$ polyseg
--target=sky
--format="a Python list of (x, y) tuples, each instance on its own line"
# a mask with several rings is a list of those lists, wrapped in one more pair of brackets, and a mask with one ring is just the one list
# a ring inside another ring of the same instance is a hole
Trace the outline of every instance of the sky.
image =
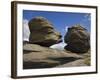
[[(70, 27), (74, 25), (79, 24), (86, 28), (88, 31), (89, 32), (90, 32), (91, 24), (91, 14), (87, 13), (83, 13), (69, 12), (58, 12), (44, 11), (39, 11), (27, 10), (23, 10), (23, 23), (24, 27), (23, 25), (24, 29), (23, 32), (24, 40), (28, 40), (29, 36), (29, 32), (30, 33), (28, 28), (26, 27), (28, 27), (28, 23), (31, 19), (35, 17), (40, 16), (44, 17), (54, 25), (55, 30), (59, 31), (63, 37), (61, 38), (63, 39), (65, 34), (66, 34), (68, 27)], [(62, 43), (64, 45), (65, 45), (63, 41)], [(61, 44), (60, 45), (61, 47)]]

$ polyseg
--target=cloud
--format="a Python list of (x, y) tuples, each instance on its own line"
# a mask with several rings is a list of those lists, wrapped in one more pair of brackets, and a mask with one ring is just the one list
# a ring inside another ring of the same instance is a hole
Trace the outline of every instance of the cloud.
[(66, 44), (64, 42), (56, 44), (55, 44), (49, 47), (51, 48), (60, 50), (64, 50), (64, 48)]
[(66, 26), (65, 29), (66, 33), (68, 31), (68, 27), (70, 26)]
[(90, 14), (86, 14), (84, 17), (83, 21), (90, 21), (91, 19), (91, 15)]
[(28, 20), (26, 19), (25, 19), (23, 21), (23, 40), (25, 41), (29, 41), (29, 37), (30, 33), (28, 24)]

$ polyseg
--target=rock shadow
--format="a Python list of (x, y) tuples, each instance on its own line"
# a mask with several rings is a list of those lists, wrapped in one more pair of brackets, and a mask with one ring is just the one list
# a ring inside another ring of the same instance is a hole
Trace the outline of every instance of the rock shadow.
[(24, 62), (23, 65), (23, 69), (35, 69), (46, 68), (50, 68), (54, 67), (65, 64), (66, 63), (67, 63), (80, 59), (80, 58), (69, 57), (65, 58), (67, 57), (61, 57), (59, 58), (49, 58), (47, 59), (53, 61), (51, 62), (30, 62), (32, 61), (28, 62)]

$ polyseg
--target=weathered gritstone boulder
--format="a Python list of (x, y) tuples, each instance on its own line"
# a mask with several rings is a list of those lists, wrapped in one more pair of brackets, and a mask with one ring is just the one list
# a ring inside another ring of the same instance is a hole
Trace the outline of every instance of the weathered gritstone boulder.
[(67, 50), (69, 50), (73, 52), (80, 53), (84, 53), (88, 51), (90, 47), (90, 35), (87, 31), (86, 29), (79, 25), (74, 25), (76, 26), (72, 26), (71, 28), (68, 28), (68, 32), (66, 34), (64, 38), (65, 43), (67, 43), (67, 47), (66, 45), (65, 48)]
[[(25, 45), (24, 43), (23, 50), (23, 54), (24, 52), (23, 57), (23, 68), (26, 69), (42, 68), (43, 68), (60, 67), (58, 66), (62, 67), (66, 67), (69, 66), (67, 67), (79, 66), (89, 66), (84, 62), (86, 61), (84, 61), (86, 57), (87, 59), (87, 56), (82, 54), (83, 55), (80, 55), (75, 53), (69, 52), (71, 51), (62, 50), (50, 49), (52, 48), (45, 47), (35, 44), (26, 43)], [(80, 62), (79, 60), (83, 60), (81, 61), (81, 65), (80, 65), (79, 61)], [(90, 62), (90, 60), (87, 61)], [(87, 52), (86, 54), (88, 54)]]
[(29, 21), (30, 36), (29, 39), (30, 44), (31, 43), (37, 44), (48, 47), (54, 44), (61, 42), (61, 34), (55, 30), (54, 31), (54, 26), (46, 19), (43, 17), (36, 17), (32, 19)]

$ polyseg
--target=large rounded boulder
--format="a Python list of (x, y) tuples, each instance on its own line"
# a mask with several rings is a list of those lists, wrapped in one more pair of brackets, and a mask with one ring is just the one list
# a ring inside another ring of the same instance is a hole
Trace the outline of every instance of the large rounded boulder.
[(64, 38), (65, 43), (67, 43), (67, 46), (66, 44), (65, 49), (73, 52), (79, 53), (83, 53), (87, 52), (90, 48), (90, 35), (87, 30), (88, 29), (86, 29), (80, 25), (77, 25), (73, 26), (69, 28), (68, 27), (68, 32), (66, 34)]
[(55, 30), (53, 24), (43, 17), (36, 17), (32, 19), (31, 19), (28, 24), (29, 25), (30, 33), (29, 42), (34, 44), (38, 44), (39, 45), (48, 47), (54, 44), (61, 42), (61, 34)]

